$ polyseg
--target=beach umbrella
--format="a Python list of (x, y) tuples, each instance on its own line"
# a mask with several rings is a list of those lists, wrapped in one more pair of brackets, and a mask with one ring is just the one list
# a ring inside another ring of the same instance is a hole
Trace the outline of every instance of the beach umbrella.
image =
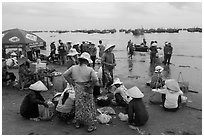
[(32, 47), (43, 46), (43, 44), (45, 41), (38, 36), (30, 32), (20, 29), (15, 28), (17, 29), (13, 29), (7, 30), (2, 32), (2, 44), (4, 48), (18, 48), (27, 45), (31, 45)]

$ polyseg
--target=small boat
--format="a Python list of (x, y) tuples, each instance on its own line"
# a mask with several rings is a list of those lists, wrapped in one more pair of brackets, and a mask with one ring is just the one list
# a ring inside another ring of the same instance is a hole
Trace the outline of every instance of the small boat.
[(148, 52), (148, 48), (149, 50), (148, 46), (138, 45), (134, 44), (135, 48), (135, 51), (142, 52)]

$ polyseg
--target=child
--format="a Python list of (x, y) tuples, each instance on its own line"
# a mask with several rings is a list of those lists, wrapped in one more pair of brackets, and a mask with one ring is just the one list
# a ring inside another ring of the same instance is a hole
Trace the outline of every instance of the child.
[(127, 90), (127, 95), (128, 95), (133, 98), (129, 103), (128, 108), (128, 123), (131, 125), (136, 126), (140, 126), (145, 125), (149, 117), (148, 113), (145, 107), (144, 103), (142, 99), (144, 96), (142, 92), (135, 86)]
[(179, 85), (177, 81), (173, 79), (169, 79), (165, 81), (165, 83), (166, 87), (163, 89), (156, 90), (158, 89), (156, 89), (152, 90), (160, 93), (162, 93), (162, 105), (164, 109), (164, 110), (169, 111), (177, 111), (181, 103), (181, 97), (182, 99), (181, 95), (183, 95), (183, 93), (180, 89)]

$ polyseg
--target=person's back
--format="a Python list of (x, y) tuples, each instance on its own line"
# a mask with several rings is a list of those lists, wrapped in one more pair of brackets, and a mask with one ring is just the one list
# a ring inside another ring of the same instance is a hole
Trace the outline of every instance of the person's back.
[(94, 44), (92, 44), (91, 46), (90, 44), (89, 51), (90, 56), (96, 56), (97, 50)]
[(129, 117), (129, 121), (128, 119), (129, 123), (130, 123), (134, 122), (135, 126), (140, 126), (144, 125), (147, 121), (149, 117), (148, 113), (143, 102), (142, 98), (133, 98), (129, 103), (128, 111), (129, 111), (128, 115)]
[(60, 54), (65, 54), (66, 52), (66, 48), (64, 44), (62, 42), (58, 48), (59, 55)]
[(95, 74), (95, 71), (90, 67), (83, 66), (77, 65), (75, 65), (71, 67), (72, 71), (71, 69), (72, 73), (72, 77), (75, 82), (86, 82), (90, 81), (90, 79), (94, 72)]

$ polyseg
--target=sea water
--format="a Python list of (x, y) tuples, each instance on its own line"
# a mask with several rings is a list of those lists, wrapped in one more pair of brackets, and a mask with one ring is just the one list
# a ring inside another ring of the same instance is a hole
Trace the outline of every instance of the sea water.
[(145, 38), (147, 42), (147, 46), (149, 46), (151, 41), (155, 39), (158, 43), (158, 46), (163, 48), (166, 41), (171, 42), (173, 49), (173, 53), (172, 57), (171, 62), (172, 63), (164, 73), (168, 78), (172, 78), (177, 79), (179, 72), (182, 72), (185, 81), (189, 81), (191, 89), (195, 90), (201, 93), (202, 89), (202, 33), (192, 33), (185, 31), (181, 31), (178, 33), (146, 33), (143, 35), (137, 36), (133, 36), (132, 33), (126, 34), (122, 32), (117, 32), (113, 34), (101, 34), (71, 33), (72, 32), (64, 33), (49, 33), (51, 32), (43, 33), (35, 33), (47, 42), (47, 51), (40, 51), (48, 56), (50, 52), (50, 43), (54, 40), (57, 46), (59, 38), (65, 43), (68, 41), (72, 41), (73, 44), (77, 42), (87, 41), (91, 41), (97, 45), (99, 40), (103, 40), (103, 44), (115, 44), (116, 46), (113, 51), (115, 55), (117, 65), (115, 69), (115, 74), (121, 78), (131, 76), (131, 77), (136, 76), (140, 77), (144, 82), (150, 78), (152, 74), (154, 69), (150, 64), (149, 53), (140, 53), (136, 52), (136, 54), (133, 58), (133, 60), (128, 60), (127, 49), (127, 44), (130, 39), (134, 44), (138, 44), (142, 43), (142, 39)]

